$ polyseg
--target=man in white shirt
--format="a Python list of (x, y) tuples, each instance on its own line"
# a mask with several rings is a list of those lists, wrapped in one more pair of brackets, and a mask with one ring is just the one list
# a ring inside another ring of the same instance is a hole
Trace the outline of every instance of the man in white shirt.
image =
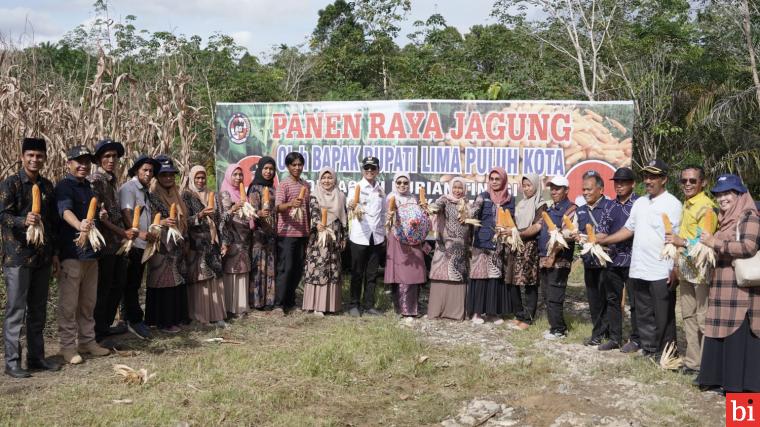
[(682, 203), (664, 188), (667, 181), (668, 165), (660, 160), (654, 160), (641, 170), (647, 194), (634, 202), (630, 215), (624, 227), (610, 236), (600, 236), (599, 243), (605, 245), (622, 242), (633, 236), (633, 244), (629, 276), (629, 281), (634, 292), (632, 296), (635, 300), (637, 327), (640, 337), (643, 354), (658, 359), (667, 343), (676, 342), (675, 309), (677, 279), (673, 270), (673, 260), (662, 259), (660, 255), (665, 242), (665, 230), (662, 215), (667, 215), (673, 226), (673, 233), (677, 233), (680, 224)]
[[(363, 211), (362, 220), (352, 217), (349, 226), (349, 236), (352, 266), (350, 292), (351, 300), (349, 314), (355, 318), (361, 314), (360, 307), (365, 314), (372, 315), (382, 314), (374, 308), (374, 298), (377, 275), (382, 249), (385, 239), (384, 219), (385, 215), (384, 201), (385, 195), (382, 183), (378, 182), (376, 178), (379, 172), (379, 160), (375, 157), (365, 157), (362, 161), (362, 170), (363, 179), (356, 184), (361, 188), (359, 203)], [(353, 198), (349, 198), (347, 210), (352, 211), (355, 207)]]

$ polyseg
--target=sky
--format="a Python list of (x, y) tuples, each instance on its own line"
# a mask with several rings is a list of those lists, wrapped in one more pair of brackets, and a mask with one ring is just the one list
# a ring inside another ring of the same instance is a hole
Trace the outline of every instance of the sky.
[[(295, 45), (305, 41), (316, 25), (319, 10), (330, 4), (333, 0), (161, 0), (141, 1), (110, 0), (109, 5), (109, 16), (115, 21), (121, 21), (126, 15), (135, 15), (137, 19), (136, 28), (152, 31), (170, 31), (176, 34), (199, 35), (206, 39), (216, 31), (233, 36), (237, 43), (247, 48), (249, 52), (258, 56), (271, 51), (273, 46), (281, 44)], [(59, 40), (65, 33), (83, 23), (87, 23), (94, 19), (93, 0), (0, 0), (0, 34), (13, 40), (15, 44), (28, 45), (33, 34), (34, 43)], [(406, 34), (413, 31), (412, 23), (417, 20), (425, 20), (435, 12), (443, 15), (448, 24), (457, 27), (463, 34), (473, 25), (495, 23), (494, 18), (490, 17), (493, 0), (412, 0), (412, 10), (404, 23), (397, 44), (407, 44)]]

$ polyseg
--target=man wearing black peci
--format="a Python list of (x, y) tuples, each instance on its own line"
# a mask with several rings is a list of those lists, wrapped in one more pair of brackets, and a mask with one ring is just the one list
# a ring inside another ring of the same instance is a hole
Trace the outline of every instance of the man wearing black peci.
[[(15, 378), (26, 378), (30, 376), (29, 370), (60, 370), (60, 365), (45, 359), (43, 332), (46, 321), (47, 302), (51, 273), (59, 267), (58, 258), (54, 255), (56, 227), (58, 220), (53, 184), (40, 173), (47, 159), (45, 139), (25, 138), (22, 143), (21, 168), (17, 173), (6, 178), (0, 185), (0, 220), (3, 242), (3, 269), (7, 298), (3, 328), (5, 348), (5, 374)], [(44, 229), (44, 243), (35, 244), (27, 242), (27, 228), (41, 224)], [(26, 324), (27, 346), (27, 371), (21, 367), (22, 352), (20, 340), (21, 328)], [(39, 214), (32, 212), (34, 184), (40, 189), (41, 201)]]

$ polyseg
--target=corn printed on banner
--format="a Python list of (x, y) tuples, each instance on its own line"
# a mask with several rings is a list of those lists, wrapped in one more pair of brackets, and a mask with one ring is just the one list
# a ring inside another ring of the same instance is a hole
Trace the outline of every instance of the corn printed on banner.
[[(292, 151), (300, 152), (305, 158), (304, 177), (314, 185), (317, 172), (327, 165), (338, 171), (338, 188), (347, 193), (361, 177), (361, 158), (374, 155), (381, 161), (379, 180), (385, 180), (386, 191), (390, 191), (393, 173), (406, 172), (411, 174), (415, 194), (422, 185), (433, 199), (447, 191), (449, 180), (460, 175), (469, 181), (468, 192), (473, 196), (485, 190), (488, 171), (493, 167), (502, 166), (508, 173), (513, 194), (520, 195), (519, 183), (521, 175), (535, 173), (548, 180), (557, 175), (566, 176), (571, 183), (570, 200), (581, 194), (581, 177), (587, 170), (595, 170), (608, 182), (617, 168), (631, 165), (632, 147), (633, 103), (629, 101), (610, 102), (556, 101), (440, 101), (407, 100), (403, 101), (273, 103), (219, 103), (216, 107), (216, 175), (221, 180), (228, 165), (236, 162), (242, 167), (246, 186), (251, 182), (257, 161), (266, 154), (276, 159), (280, 178), (286, 176), (285, 156)], [(612, 184), (605, 185), (605, 194), (614, 198)]]

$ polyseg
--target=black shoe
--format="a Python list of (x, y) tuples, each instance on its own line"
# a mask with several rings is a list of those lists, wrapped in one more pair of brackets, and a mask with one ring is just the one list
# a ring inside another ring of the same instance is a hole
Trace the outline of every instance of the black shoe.
[(693, 375), (695, 376), (699, 374), (699, 370), (697, 370), (690, 368), (686, 366), (682, 366), (681, 370), (680, 368), (680, 373), (684, 375)]
[(370, 308), (364, 312), (366, 315), (375, 316), (381, 316), (384, 314), (374, 308)]
[(19, 366), (11, 366), (5, 365), (5, 374), (11, 377), (18, 379), (27, 378), (31, 377), (31, 375), (28, 371), (23, 369)]
[(639, 351), (640, 347), (638, 343), (632, 341), (628, 341), (621, 349), (621, 352), (626, 353), (634, 353)]
[(620, 346), (617, 342), (613, 340), (610, 340), (602, 344), (597, 347), (597, 350), (602, 351), (609, 351), (611, 350), (620, 348)]
[(120, 323), (115, 326), (111, 326), (108, 331), (107, 336), (115, 335), (119, 335), (127, 333), (128, 331), (127, 325), (123, 323)]
[(600, 337), (592, 337), (585, 339), (583, 343), (586, 346), (598, 346), (602, 344), (602, 338)]
[(36, 360), (28, 360), (27, 363), (28, 369), (34, 371), (59, 371), (62, 367), (57, 363), (44, 359), (38, 359)]

